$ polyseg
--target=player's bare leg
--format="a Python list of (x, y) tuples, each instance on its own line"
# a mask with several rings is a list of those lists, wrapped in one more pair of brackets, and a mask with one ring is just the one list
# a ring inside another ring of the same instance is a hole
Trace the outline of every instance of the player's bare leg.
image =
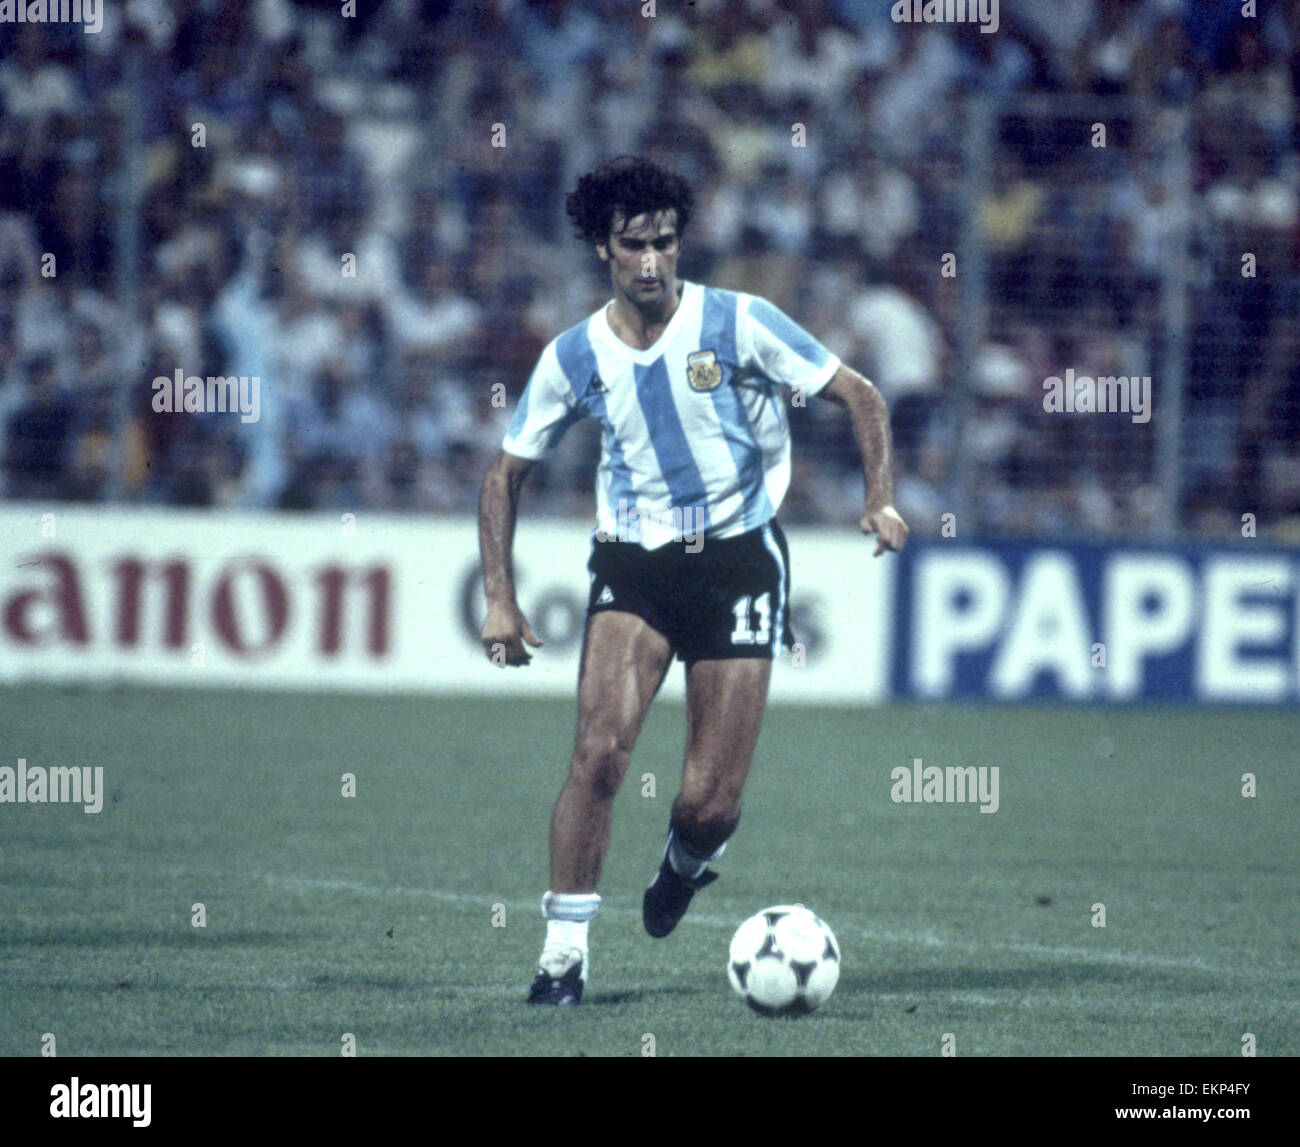
[(609, 839), (613, 803), (622, 782), (647, 711), (664, 678), (672, 653), (667, 640), (640, 618), (630, 613), (608, 611), (594, 614), (588, 622), (580, 668), (577, 732), (568, 777), (555, 805), (551, 825), (551, 891), (558, 893), (594, 892), (598, 884)]
[(757, 744), (771, 676), (772, 662), (761, 658), (695, 662), (687, 674), (688, 739), (681, 792), (674, 802), (671, 824), (690, 852), (708, 858), (732, 835), (740, 817), (741, 797)]
[(739, 822), (742, 793), (756, 747), (768, 691), (772, 662), (760, 659), (695, 661), (687, 673), (688, 734), (682, 788), (673, 805), (668, 846), (661, 867), (643, 902), (643, 919), (648, 932), (656, 938), (669, 934), (686, 911), (694, 892), (717, 877), (708, 870), (709, 861), (717, 858)]
[(646, 713), (665, 676), (672, 654), (668, 641), (642, 619), (630, 613), (607, 611), (591, 615), (587, 624), (579, 674), (577, 733), (568, 776), (557, 800), (551, 821), (551, 888), (542, 902), (549, 929), (530, 1003), (578, 1003), (586, 976), (587, 926), (600, 904), (597, 888), (609, 841), (613, 803), (624, 777)]

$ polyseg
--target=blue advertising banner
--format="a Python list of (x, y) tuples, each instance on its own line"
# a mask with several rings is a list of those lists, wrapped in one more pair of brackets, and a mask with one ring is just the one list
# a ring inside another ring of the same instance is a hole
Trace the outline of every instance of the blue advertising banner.
[(1166, 701), (1278, 705), (1297, 700), (1300, 630), (1297, 624), (1298, 554), (1243, 539), (1238, 546), (1151, 546), (913, 541), (901, 556), (896, 578), (891, 693), (896, 698), (1006, 701), (1044, 699), (1108, 702)]

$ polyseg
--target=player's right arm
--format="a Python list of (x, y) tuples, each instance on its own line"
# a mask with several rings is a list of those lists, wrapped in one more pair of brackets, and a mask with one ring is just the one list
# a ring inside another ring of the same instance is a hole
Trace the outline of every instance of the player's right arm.
[(479, 505), (479, 540), (487, 613), (481, 636), (485, 654), (497, 665), (524, 666), (532, 660), (524, 644), (539, 648), (542, 644), (517, 604), (512, 557), (513, 543), (520, 492), (534, 461), (501, 450), (483, 480)]
[(569, 335), (546, 346), (521, 396), (498, 455), (485, 476), (480, 497), (479, 526), (481, 560), (488, 611), (481, 638), (486, 655), (497, 665), (526, 666), (532, 659), (525, 645), (538, 647), (542, 645), (518, 606), (513, 572), (512, 553), (519, 497), (525, 478), (533, 466), (551, 453), (569, 426), (584, 416), (560, 360), (558, 347)]

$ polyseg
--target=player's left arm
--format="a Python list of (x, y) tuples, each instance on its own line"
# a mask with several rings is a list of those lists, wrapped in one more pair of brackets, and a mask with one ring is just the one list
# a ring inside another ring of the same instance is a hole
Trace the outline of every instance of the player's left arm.
[(878, 534), (876, 557), (888, 550), (900, 551), (909, 534), (908, 527), (894, 506), (892, 438), (887, 404), (877, 388), (859, 373), (841, 364), (829, 383), (816, 393), (847, 410), (861, 457), (866, 491), (866, 511), (860, 521), (863, 534)]

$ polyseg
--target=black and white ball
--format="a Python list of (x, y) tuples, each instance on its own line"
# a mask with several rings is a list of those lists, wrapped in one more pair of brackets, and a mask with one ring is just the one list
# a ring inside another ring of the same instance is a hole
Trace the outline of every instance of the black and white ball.
[(767, 908), (746, 920), (735, 933), (729, 949), (728, 976), (735, 991), (752, 1009), (766, 1016), (800, 1016), (815, 1010), (830, 996), (838, 981), (840, 966), (840, 948), (830, 928), (806, 907), (797, 904)]

